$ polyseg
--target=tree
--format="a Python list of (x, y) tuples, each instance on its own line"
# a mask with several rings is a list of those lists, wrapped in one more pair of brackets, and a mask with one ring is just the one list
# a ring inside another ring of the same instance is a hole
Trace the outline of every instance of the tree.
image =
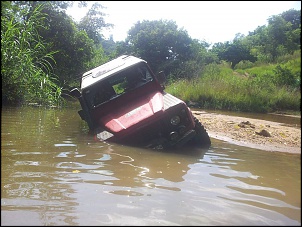
[(172, 79), (177, 79), (181, 78), (192, 79), (200, 76), (206, 65), (214, 62), (218, 63), (218, 58), (216, 54), (216, 53), (209, 51), (210, 44), (204, 41), (201, 41), (197, 39), (193, 39), (190, 45), (191, 53), (191, 54), (190, 58), (181, 64), (178, 70), (179, 71), (174, 70), (173, 73), (174, 74)]
[(280, 52), (280, 44), (283, 47), (286, 42), (287, 36), (286, 37), (286, 32), (290, 29), (291, 25), (291, 24), (286, 22), (282, 17), (278, 16), (271, 16), (268, 20), (268, 35), (270, 38), (270, 42), (266, 43), (272, 56), (272, 60), (274, 61), (279, 55), (283, 55), (287, 52), (283, 51), (284, 48), (282, 48), (281, 53)]
[(262, 26), (257, 28), (254, 32), (250, 32), (249, 36), (247, 38), (251, 44), (251, 51), (260, 61), (265, 62), (273, 62), (280, 56), (287, 54), (292, 54), (296, 50), (300, 49), (301, 33), (301, 11), (290, 10), (278, 15), (276, 15), (269, 17), (267, 26)]
[(39, 33), (46, 41), (49, 45), (49, 50), (54, 50), (58, 52), (53, 56), (57, 64), (54, 67), (54, 72), (59, 78), (59, 82), (62, 87), (68, 87), (68, 85), (72, 80), (76, 79), (76, 75), (85, 71), (88, 63), (93, 57), (94, 42), (90, 39), (85, 31), (79, 31), (75, 24), (69, 16), (63, 11), (56, 11), (56, 9), (53, 5), (45, 3), (45, 8), (43, 12), (47, 13), (47, 18), (46, 29), (38, 29)]
[(246, 37), (238, 36), (232, 42), (226, 41), (228, 42), (222, 43), (214, 44), (211, 51), (214, 53), (216, 53), (220, 60), (224, 60), (232, 63), (231, 64), (232, 69), (241, 61), (245, 60), (247, 61), (254, 62), (258, 59), (252, 55), (250, 51), (250, 47), (244, 42), (245, 38)]
[(104, 39), (101, 39), (100, 41), (106, 55), (111, 56), (111, 55), (114, 56), (117, 45), (114, 41), (113, 39), (113, 35), (110, 35), (110, 38), (108, 40)]
[[(35, 2), (29, 1), (16, 2), (23, 8), (28, 8), (30, 12), (40, 5), (43, 5), (43, 13), (45, 13), (46, 17), (45, 23), (43, 28), (36, 28), (39, 34), (48, 44), (48, 50), (58, 52), (54, 55), (54, 59), (57, 65), (53, 65), (54, 74), (58, 75), (59, 80), (57, 84), (69, 90), (69, 85), (74, 83), (75, 80), (79, 82), (79, 76), (93, 65), (103, 61), (100, 57), (105, 55), (100, 54), (102, 51), (98, 41), (90, 34), (97, 34), (102, 26), (106, 26), (102, 17), (102, 13), (98, 11), (100, 4), (94, 4), (84, 19), (93, 21), (93, 26), (90, 26), (89, 29), (85, 29), (84, 23), (77, 24), (67, 15), (65, 11), (68, 7), (72, 6), (73, 2), (55, 1), (37, 1)], [(78, 2), (81, 8), (87, 6), (86, 2)], [(89, 35), (92, 36), (90, 39)]]
[(285, 46), (289, 52), (289, 53), (293, 53), (296, 49), (297, 50), (301, 48), (301, 10), (295, 10), (291, 9), (282, 13), (281, 16), (285, 21), (291, 24), (291, 28), (286, 32), (287, 39), (285, 45)]
[(103, 37), (101, 33), (104, 28), (108, 28), (113, 27), (113, 25), (108, 23), (105, 23), (104, 16), (106, 16), (106, 14), (100, 11), (100, 9), (104, 9), (105, 7), (98, 3), (94, 3), (87, 13), (80, 21), (78, 25), (78, 29), (85, 31), (88, 35), (88, 37), (92, 39), (96, 44), (100, 44), (100, 39), (104, 38)]
[(145, 20), (141, 22), (139, 20), (128, 32), (128, 36), (123, 47), (128, 46), (130, 51), (135, 55), (144, 59), (148, 62), (154, 71), (157, 72), (163, 69), (167, 75), (182, 64), (182, 63), (190, 58), (191, 54), (190, 43), (191, 45), (192, 40), (184, 29), (178, 29), (178, 27), (174, 21), (161, 20), (157, 21), (151, 21)]
[(292, 28), (293, 30), (301, 28), (301, 10), (297, 10), (291, 9), (289, 10), (284, 12), (280, 14), (283, 19), (287, 22), (290, 22), (292, 24)]

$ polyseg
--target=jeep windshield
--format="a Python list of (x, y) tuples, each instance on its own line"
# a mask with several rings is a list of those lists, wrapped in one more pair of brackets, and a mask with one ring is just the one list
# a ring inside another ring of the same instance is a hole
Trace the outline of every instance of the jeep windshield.
[(97, 83), (84, 90), (84, 95), (87, 103), (90, 108), (95, 108), (100, 105), (118, 97), (134, 90), (154, 80), (145, 64), (138, 64), (140, 65), (135, 65), (125, 70), (120, 71), (105, 78), (101, 80)]

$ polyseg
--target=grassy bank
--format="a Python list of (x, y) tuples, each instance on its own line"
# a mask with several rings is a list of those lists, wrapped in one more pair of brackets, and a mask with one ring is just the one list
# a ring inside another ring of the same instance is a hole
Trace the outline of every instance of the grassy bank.
[(278, 59), (277, 63), (273, 64), (263, 64), (247, 62), (241, 62), (233, 71), (228, 63), (212, 64), (206, 66), (200, 75), (191, 80), (181, 80), (171, 83), (166, 86), (166, 91), (187, 102), (191, 101), (199, 104), (201, 108), (208, 109), (229, 110), (234, 111), (267, 113), (277, 111), (300, 111), (301, 95), (300, 85), (301, 73), (301, 62), (300, 51), (291, 56), (283, 57), (283, 59)]

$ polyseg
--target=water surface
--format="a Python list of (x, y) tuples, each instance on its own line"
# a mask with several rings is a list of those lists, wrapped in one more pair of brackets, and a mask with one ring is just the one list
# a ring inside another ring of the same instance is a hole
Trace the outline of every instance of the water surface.
[(143, 149), (95, 141), (92, 135), (89, 135), (87, 125), (79, 117), (75, 108), (50, 109), (27, 107), (19, 108), (2, 108), (1, 123), (1, 225), (297, 225), (301, 225), (301, 155), (266, 151), (238, 146), (221, 141), (212, 139), (212, 146), (207, 150), (196, 148), (183, 148), (179, 152)]

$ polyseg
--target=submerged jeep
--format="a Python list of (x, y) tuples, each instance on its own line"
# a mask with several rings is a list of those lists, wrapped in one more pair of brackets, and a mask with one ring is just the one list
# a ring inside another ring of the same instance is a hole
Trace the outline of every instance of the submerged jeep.
[(71, 95), (78, 98), (82, 108), (78, 113), (82, 119), (86, 121), (90, 130), (98, 140), (112, 142), (141, 146), (158, 149), (175, 148), (185, 145), (195, 145), (206, 148), (209, 148), (211, 144), (208, 134), (201, 123), (194, 116), (185, 102), (165, 92), (163, 84), (165, 77), (162, 72), (155, 76), (146, 61), (133, 56), (123, 55), (87, 72), (82, 75), (81, 86), (80, 92), (77, 88), (71, 90)]

